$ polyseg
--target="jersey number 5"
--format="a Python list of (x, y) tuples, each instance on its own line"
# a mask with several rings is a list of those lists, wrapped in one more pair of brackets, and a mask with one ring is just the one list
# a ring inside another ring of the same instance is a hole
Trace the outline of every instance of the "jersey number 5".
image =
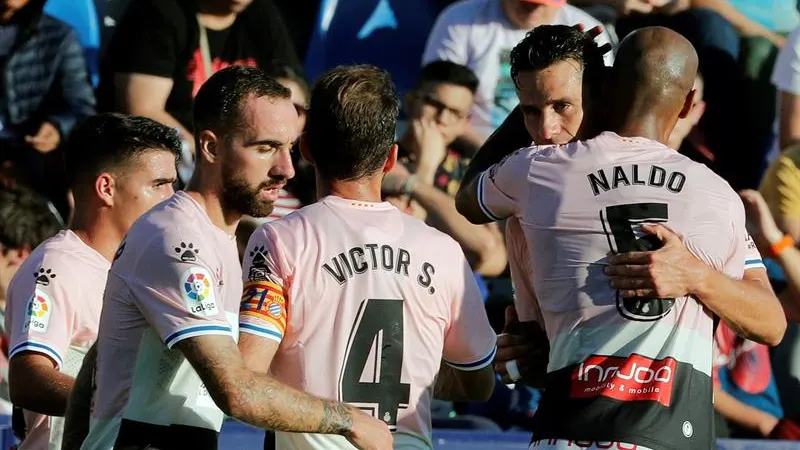
[[(340, 377), (340, 400), (366, 410), (370, 410), (374, 416), (385, 421), (393, 432), (396, 428), (398, 409), (408, 407), (410, 395), (410, 384), (401, 383), (401, 373), (403, 364), (404, 330), (403, 300), (368, 299), (362, 302), (352, 328)], [(372, 353), (374, 362), (367, 368), (368, 358)]]
[[(601, 214), (604, 229), (608, 239), (610, 249), (615, 253), (656, 250), (663, 245), (657, 237), (652, 235), (646, 235), (638, 239), (634, 232), (634, 227), (638, 227), (642, 223), (662, 223), (668, 220), (668, 205), (664, 203), (637, 203), (608, 206)], [(653, 321), (664, 317), (672, 308), (675, 300), (671, 298), (622, 298), (618, 290), (616, 296), (617, 309), (622, 316), (630, 320), (641, 321)]]

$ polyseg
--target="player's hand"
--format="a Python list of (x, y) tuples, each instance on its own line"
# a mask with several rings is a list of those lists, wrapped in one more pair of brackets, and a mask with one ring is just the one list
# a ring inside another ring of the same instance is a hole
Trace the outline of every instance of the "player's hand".
[(605, 274), (611, 277), (611, 286), (619, 291), (622, 296), (628, 298), (640, 297), (649, 298), (676, 298), (690, 294), (695, 280), (703, 265), (685, 246), (677, 234), (665, 226), (648, 224), (641, 227), (642, 231), (656, 236), (664, 245), (656, 251), (623, 253), (609, 256), (609, 265), (604, 268)]
[(57, 128), (52, 124), (48, 122), (43, 122), (35, 135), (31, 136), (32, 135), (25, 136), (25, 142), (38, 151), (42, 153), (48, 153), (56, 149), (59, 145), (61, 141), (61, 136)]
[(779, 228), (776, 223), (763, 196), (758, 191), (752, 190), (743, 190), (739, 194), (742, 199), (748, 221), (748, 231), (753, 238), (759, 250), (763, 254), (770, 254), (771, 245), (781, 240), (784, 234)]
[[(603, 26), (599, 25), (595, 26), (587, 31), (585, 31), (585, 26), (580, 23), (572, 26), (580, 31), (584, 32), (585, 35), (593, 40), (595, 40), (604, 33), (605, 30)], [(599, 45), (595, 42), (597, 49), (601, 55), (605, 55), (613, 50), (613, 47), (609, 42), (602, 45)]]
[(353, 418), (353, 424), (351, 432), (347, 438), (353, 445), (362, 450), (392, 450), (393, 446), (393, 437), (386, 423), (364, 413), (356, 408), (350, 407)]
[[(537, 322), (520, 323), (514, 307), (509, 305), (505, 311), (505, 324), (502, 332), (497, 338), (497, 351), (494, 363), (495, 372), (500, 375), (503, 382), (507, 384), (522, 382), (530, 386), (539, 385), (546, 372), (547, 365), (549, 360), (549, 344), (545, 334)], [(519, 373), (514, 376), (509, 375), (509, 364), (514, 364)], [(531, 331), (527, 333), (523, 331), (523, 327), (532, 327)], [(535, 339), (531, 336), (537, 336), (544, 339)]]

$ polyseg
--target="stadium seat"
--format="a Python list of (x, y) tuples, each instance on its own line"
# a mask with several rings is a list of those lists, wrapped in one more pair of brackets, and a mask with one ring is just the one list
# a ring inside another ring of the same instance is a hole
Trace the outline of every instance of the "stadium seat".
[(99, 74), (99, 63), (100, 33), (98, 15), (93, 0), (47, 0), (44, 10), (46, 13), (67, 23), (76, 31), (80, 43), (84, 49), (89, 72), (93, 85), (97, 85)]
[(326, 70), (341, 64), (366, 63), (375, 65), (388, 71), (392, 76), (401, 96), (413, 87), (421, 65), (421, 57), (429, 31), (432, 27), (440, 7), (435, 0), (323, 0), (306, 56), (305, 69), (307, 77), (313, 81)]

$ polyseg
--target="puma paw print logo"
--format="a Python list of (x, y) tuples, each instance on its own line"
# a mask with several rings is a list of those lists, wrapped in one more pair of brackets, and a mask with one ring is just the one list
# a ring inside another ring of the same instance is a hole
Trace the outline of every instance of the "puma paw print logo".
[(46, 286), (50, 284), (50, 281), (56, 277), (56, 274), (52, 272), (52, 269), (48, 268), (49, 269), (41, 268), (36, 272), (34, 274), (36, 284), (43, 285), (41, 286)]
[(261, 246), (256, 246), (249, 254), (252, 259), (251, 266), (266, 266), (266, 258), (267, 252), (264, 246)]
[(196, 254), (199, 253), (199, 249), (194, 247), (193, 243), (189, 243), (181, 242), (179, 247), (175, 247), (175, 252), (180, 254), (180, 258), (182, 262), (196, 262)]

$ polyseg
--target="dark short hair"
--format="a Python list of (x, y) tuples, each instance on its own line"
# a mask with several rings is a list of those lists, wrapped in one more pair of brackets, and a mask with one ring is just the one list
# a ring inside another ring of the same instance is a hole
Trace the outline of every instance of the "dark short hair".
[(180, 156), (182, 144), (177, 131), (149, 118), (113, 113), (103, 113), (86, 118), (73, 129), (66, 144), (65, 153), (65, 163), (70, 185), (75, 186), (84, 182), (91, 181), (101, 173), (107, 171), (113, 171), (125, 165), (144, 152), (152, 150), (162, 150), (171, 152), (177, 160)]
[(422, 69), (417, 84), (417, 88), (427, 83), (442, 83), (451, 84), (463, 87), (467, 89), (473, 94), (478, 90), (479, 80), (472, 70), (465, 66), (448, 61), (442, 60), (438, 60), (425, 65)]
[[(559, 25), (541, 25), (528, 32), (525, 36), (512, 50), (510, 54), (510, 70), (512, 79), (516, 86), (519, 73), (525, 71), (537, 71), (545, 69), (556, 63), (567, 60), (574, 60), (583, 65), (584, 73), (592, 75), (600, 81), (604, 72), (604, 63), (603, 56), (594, 40), (588, 37), (581, 31), (571, 26)], [(602, 83), (595, 83), (595, 87), (599, 88)]]
[(52, 205), (42, 196), (28, 188), (18, 187), (11, 188), (5, 187), (0, 187), (0, 242), (6, 250), (11, 249), (20, 250), (24, 249), (32, 250), (44, 241), (59, 232), (63, 227), (63, 223)]
[(199, 136), (201, 131), (208, 130), (213, 132), (222, 139), (226, 139), (233, 133), (242, 129), (245, 125), (242, 110), (243, 104), (246, 99), (252, 96), (257, 98), (266, 97), (277, 99), (289, 99), (292, 92), (273, 78), (268, 76), (260, 69), (244, 66), (231, 66), (215, 73), (202, 85), (195, 98), (193, 112), (195, 136)]
[(324, 74), (316, 83), (312, 91), (306, 134), (307, 140), (316, 168), (324, 178), (346, 181), (362, 178), (373, 174), (382, 168), (394, 141), (396, 124), (399, 110), (399, 102), (395, 88), (388, 73), (376, 67), (367, 65), (337, 67)]

